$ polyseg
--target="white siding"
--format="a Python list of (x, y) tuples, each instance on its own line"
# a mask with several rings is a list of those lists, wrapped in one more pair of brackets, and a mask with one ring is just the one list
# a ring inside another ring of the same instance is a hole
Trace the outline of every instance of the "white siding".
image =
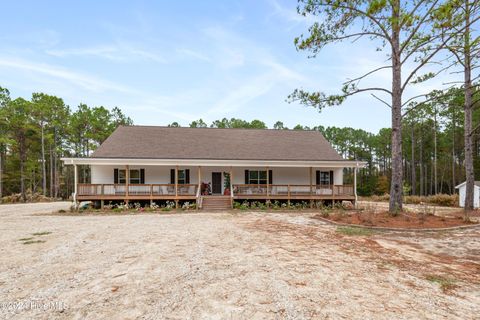
[[(463, 184), (463, 185), (459, 187), (459, 205), (460, 207), (464, 207), (465, 205), (466, 185), (467, 184)], [(480, 206), (480, 187), (476, 186), (474, 188), (474, 208), (479, 208)]]
[[(308, 185), (310, 182), (310, 168), (271, 168), (273, 184)], [(145, 184), (166, 184), (170, 183), (170, 170), (174, 168), (163, 166), (130, 166), (130, 169), (136, 169), (145, 168)], [(95, 184), (109, 184), (114, 183), (114, 168), (123, 169), (125, 168), (122, 166), (91, 165), (91, 171), (92, 175), (91, 182)], [(316, 170), (329, 171), (334, 170), (334, 184), (339, 185), (343, 184), (343, 168), (312, 168), (312, 181), (314, 185), (316, 181)], [(231, 168), (223, 167), (201, 167), (201, 178), (202, 182), (211, 182), (212, 176), (212, 172), (229, 172)], [(245, 170), (267, 170), (264, 168), (247, 168), (233, 167), (233, 184), (245, 184)], [(179, 169), (190, 169), (190, 184), (198, 184), (198, 167), (179, 167)], [(222, 191), (223, 189), (224, 179), (222, 174)]]

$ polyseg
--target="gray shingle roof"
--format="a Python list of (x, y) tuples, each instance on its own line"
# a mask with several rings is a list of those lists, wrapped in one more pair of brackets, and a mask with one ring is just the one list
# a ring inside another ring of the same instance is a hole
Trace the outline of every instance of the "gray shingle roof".
[(93, 158), (130, 158), (153, 159), (197, 159), (220, 160), (299, 160), (322, 161), (334, 161), (343, 160), (319, 131), (276, 130), (268, 129), (227, 129), (205, 128), (179, 128), (152, 126), (121, 126), (114, 131), (92, 155)]

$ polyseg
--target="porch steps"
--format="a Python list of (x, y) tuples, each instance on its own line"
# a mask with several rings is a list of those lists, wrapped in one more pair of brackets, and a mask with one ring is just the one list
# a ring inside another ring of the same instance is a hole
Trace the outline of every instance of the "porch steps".
[(227, 210), (231, 209), (231, 201), (230, 196), (204, 196), (202, 202), (202, 209), (205, 210)]

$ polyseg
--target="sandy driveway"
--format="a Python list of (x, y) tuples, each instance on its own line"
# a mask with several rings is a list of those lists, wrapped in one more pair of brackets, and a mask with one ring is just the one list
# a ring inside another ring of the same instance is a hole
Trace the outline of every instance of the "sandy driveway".
[[(79, 319), (266, 319), (393, 319), (478, 319), (480, 312), (480, 229), (422, 236), (409, 234), (377, 234), (369, 236), (346, 236), (337, 232), (335, 228), (309, 218), (311, 214), (259, 213), (244, 213), (238, 214), (210, 213), (103, 216), (65, 216), (29, 215), (36, 212), (69, 207), (66, 203), (0, 206), (0, 318)], [(434, 277), (449, 277), (454, 288), (444, 292)], [(20, 238), (30, 238), (46, 242), (27, 244)], [(52, 232), (48, 234), (32, 236), (37, 232)]]

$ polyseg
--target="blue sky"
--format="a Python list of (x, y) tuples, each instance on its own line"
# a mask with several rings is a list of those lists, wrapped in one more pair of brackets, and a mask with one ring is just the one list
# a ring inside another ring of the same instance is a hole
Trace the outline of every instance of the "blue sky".
[[(320, 113), (311, 108), (285, 102), (286, 96), (296, 88), (318, 89), (330, 93), (338, 92), (343, 81), (361, 74), (384, 60), (369, 42), (359, 42), (354, 46), (347, 44), (328, 47), (315, 59), (307, 59), (307, 54), (297, 52), (293, 44), (294, 37), (306, 31), (311, 19), (296, 15), (296, 2), (283, 0), (194, 1), (5, 1), (2, 5), (0, 60), (0, 86), (9, 88), (13, 97), (22, 96), (28, 98), (32, 92), (39, 91), (60, 96), (74, 109), (80, 102), (93, 106), (119, 107), (132, 118), (136, 124), (163, 125), (176, 121), (183, 125), (202, 117), (207, 122), (225, 117), (263, 120), (271, 127), (278, 119), (290, 127), (299, 123), (304, 125), (349, 126), (374, 132), (390, 124), (389, 110), (367, 94), (351, 98), (342, 106), (327, 109)], [(380, 74), (371, 80), (388, 84), (388, 74)]]

